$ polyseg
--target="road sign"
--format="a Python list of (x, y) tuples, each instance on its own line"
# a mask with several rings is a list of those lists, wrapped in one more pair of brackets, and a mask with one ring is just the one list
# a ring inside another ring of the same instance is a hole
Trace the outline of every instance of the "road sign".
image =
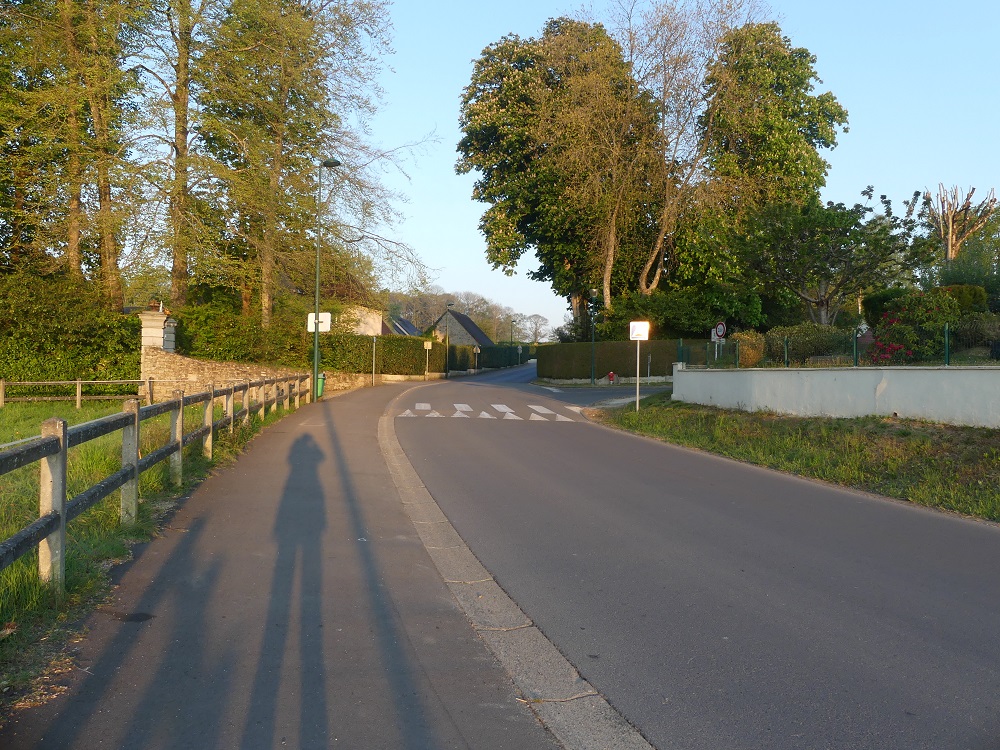
[(640, 341), (649, 339), (649, 333), (650, 323), (646, 321), (632, 321), (630, 324), (630, 340), (635, 340)]
[(727, 331), (727, 327), (724, 321), (720, 321), (714, 326), (713, 330), (714, 338), (717, 339), (724, 339), (726, 335)]
[(428, 341), (424, 341), (424, 348), (427, 350), (431, 350), (433, 345), (432, 341), (426, 340)]
[[(319, 315), (319, 332), (329, 332), (331, 328), (332, 317), (330, 312), (321, 312)], [(307, 332), (315, 332), (315, 313), (309, 313), (307, 317)]]

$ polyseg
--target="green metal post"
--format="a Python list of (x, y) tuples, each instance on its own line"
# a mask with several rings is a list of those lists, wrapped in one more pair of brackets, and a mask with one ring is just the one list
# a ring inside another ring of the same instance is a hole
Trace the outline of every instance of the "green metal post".
[(784, 365), (787, 369), (790, 365), (789, 354), (789, 341), (787, 335), (784, 339)]
[(858, 337), (858, 329), (856, 328), (853, 335), (853, 366), (858, 368), (859, 362)]
[(945, 356), (945, 366), (950, 366), (950, 331), (948, 323), (945, 323), (944, 332)]

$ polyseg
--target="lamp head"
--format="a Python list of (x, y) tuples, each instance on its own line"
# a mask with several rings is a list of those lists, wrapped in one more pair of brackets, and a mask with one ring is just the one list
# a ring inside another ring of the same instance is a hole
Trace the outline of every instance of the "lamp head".
[(342, 166), (342, 162), (334, 158), (330, 158), (325, 160), (321, 162), (321, 167), (332, 168), (336, 168)]

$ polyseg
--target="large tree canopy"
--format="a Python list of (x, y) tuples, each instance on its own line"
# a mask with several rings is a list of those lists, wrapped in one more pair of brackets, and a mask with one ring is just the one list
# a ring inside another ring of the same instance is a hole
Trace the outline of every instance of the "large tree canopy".
[(730, 183), (732, 192), (749, 208), (771, 201), (804, 202), (812, 200), (823, 186), (829, 166), (818, 151), (835, 147), (838, 127), (847, 125), (847, 112), (830, 92), (814, 94), (814, 85), (821, 82), (814, 69), (816, 58), (807, 49), (794, 47), (775, 23), (748, 25), (731, 31), (724, 37), (719, 57), (711, 64), (706, 84), (710, 106), (702, 119), (710, 166), (715, 177)]
[[(769, 203), (755, 213), (742, 240), (747, 263), (754, 267), (764, 279), (792, 291), (807, 305), (814, 323), (832, 324), (846, 302), (857, 300), (863, 292), (883, 287), (898, 280), (925, 260), (924, 245), (912, 241), (919, 224), (916, 214), (917, 196), (907, 204), (902, 217), (894, 214), (889, 199), (880, 196), (881, 212), (867, 204), (821, 203), (817, 197), (804, 202)], [(870, 200), (873, 192), (869, 186), (863, 195)]]

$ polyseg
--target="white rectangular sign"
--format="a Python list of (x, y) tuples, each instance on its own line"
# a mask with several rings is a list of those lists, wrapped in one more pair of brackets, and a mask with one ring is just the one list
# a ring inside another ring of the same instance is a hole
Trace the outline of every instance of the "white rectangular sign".
[[(330, 312), (321, 312), (319, 315), (319, 332), (329, 332), (331, 328), (332, 317)], [(315, 328), (315, 313), (309, 313), (307, 319), (307, 332), (314, 332)]]
[(649, 333), (650, 323), (646, 321), (632, 321), (630, 324), (630, 340), (638, 340), (643, 341), (649, 339)]

